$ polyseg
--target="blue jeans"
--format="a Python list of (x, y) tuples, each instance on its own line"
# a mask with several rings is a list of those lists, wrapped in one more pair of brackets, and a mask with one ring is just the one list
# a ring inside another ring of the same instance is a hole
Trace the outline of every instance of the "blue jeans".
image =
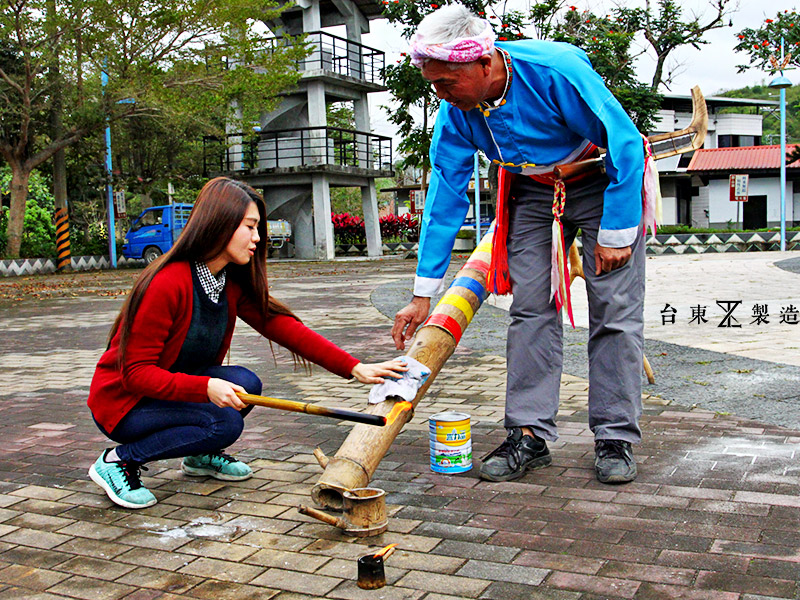
[[(219, 407), (210, 402), (200, 403), (142, 398), (110, 433), (98, 425), (103, 433), (112, 440), (120, 444), (116, 450), (120, 460), (141, 465), (152, 461), (218, 452), (234, 443), (242, 433), (245, 415), (252, 409), (252, 404), (241, 411), (228, 407)], [(215, 366), (206, 370), (202, 375), (221, 379), (242, 386), (250, 394), (261, 394), (262, 382), (252, 371), (240, 366)]]

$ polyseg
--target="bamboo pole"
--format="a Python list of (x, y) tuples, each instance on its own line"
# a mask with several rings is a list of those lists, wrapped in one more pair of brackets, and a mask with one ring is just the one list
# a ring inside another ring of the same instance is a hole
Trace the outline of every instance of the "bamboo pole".
[[(455, 349), (464, 331), (487, 296), (485, 284), (491, 258), (494, 224), (457, 275), (449, 289), (436, 306), (428, 319), (417, 332), (413, 342), (406, 354), (428, 367), (432, 372), (412, 402), (413, 408), (417, 405)], [(356, 425), (334, 456), (330, 457), (322, 475), (312, 490), (312, 499), (319, 505), (339, 510), (343, 505), (343, 494), (345, 490), (366, 487), (382, 459), (397, 436), (413, 414), (413, 410), (408, 410), (381, 429)], [(396, 402), (390, 399), (382, 403), (370, 406), (367, 412), (385, 417), (393, 408)]]
[(383, 427), (386, 423), (386, 418), (378, 415), (373, 415), (342, 409), (325, 407), (313, 404), (249, 394), (237, 393), (238, 397), (247, 404), (255, 405), (295, 412), (299, 412), (345, 420), (372, 426)]

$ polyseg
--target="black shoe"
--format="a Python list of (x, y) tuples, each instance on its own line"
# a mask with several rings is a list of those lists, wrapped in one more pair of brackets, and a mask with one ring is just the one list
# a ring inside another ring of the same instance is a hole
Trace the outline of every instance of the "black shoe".
[(506, 440), (496, 449), (484, 457), (480, 471), (480, 478), (491, 481), (506, 481), (521, 478), (526, 471), (551, 465), (552, 459), (544, 439), (535, 436), (523, 435), (521, 428), (515, 427), (510, 429)]
[(637, 468), (630, 443), (622, 440), (595, 440), (595, 467), (597, 478), (600, 482), (612, 484), (627, 483), (633, 481), (637, 475)]

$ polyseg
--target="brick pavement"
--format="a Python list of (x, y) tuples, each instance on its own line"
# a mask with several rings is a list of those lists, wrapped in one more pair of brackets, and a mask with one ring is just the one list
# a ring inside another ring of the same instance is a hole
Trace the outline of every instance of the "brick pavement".
[[(756, 600), (800, 597), (800, 471), (796, 454), (800, 449), (800, 433), (728, 415), (671, 406), (656, 397), (645, 398), (644, 441), (637, 449), (641, 475), (635, 483), (621, 487), (602, 486), (594, 478), (592, 437), (586, 425), (586, 381), (565, 375), (559, 419), (562, 438), (552, 446), (553, 466), (509, 483), (479, 482), (475, 471), (459, 476), (438, 475), (428, 469), (427, 416), (446, 408), (459, 408), (472, 414), (475, 457), (485, 454), (503, 439), (504, 357), (460, 347), (380, 466), (372, 483), (388, 491), (390, 530), (377, 538), (354, 539), (297, 512), (321, 472), (310, 453), (316, 445), (333, 454), (350, 429), (346, 423), (266, 409), (253, 410), (243, 436), (231, 450), (251, 463), (256, 477), (238, 484), (183, 477), (175, 460), (151, 465), (144, 480), (160, 500), (155, 506), (135, 512), (113, 506), (85, 473), (106, 442), (90, 421), (84, 403), (91, 371), (121, 299), (113, 291), (129, 286), (130, 273), (22, 280), (16, 288), (0, 287), (0, 435), (0, 599), (173, 600), (359, 598), (446, 600), (458, 598), (514, 599), (697, 598)], [(273, 292), (298, 310), (305, 321), (367, 361), (395, 354), (386, 338), (389, 321), (369, 303), (369, 292), (383, 283), (409, 278), (413, 265), (395, 260), (378, 263), (280, 264), (273, 266)], [(368, 389), (315, 370), (312, 378), (294, 370), (289, 356), (241, 328), (235, 338), (231, 360), (257, 370), (271, 395), (361, 408)], [(367, 592), (355, 587), (356, 557), (393, 541), (400, 546), (387, 564), (387, 588)], [(12, 300), (36, 294), (45, 299), (30, 304)]]

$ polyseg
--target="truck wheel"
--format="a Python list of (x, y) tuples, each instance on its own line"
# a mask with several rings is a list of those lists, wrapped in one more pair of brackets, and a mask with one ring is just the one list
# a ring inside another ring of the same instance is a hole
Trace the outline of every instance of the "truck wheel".
[(146, 263), (150, 264), (162, 255), (162, 251), (158, 247), (150, 246), (145, 249), (143, 253), (143, 257)]

